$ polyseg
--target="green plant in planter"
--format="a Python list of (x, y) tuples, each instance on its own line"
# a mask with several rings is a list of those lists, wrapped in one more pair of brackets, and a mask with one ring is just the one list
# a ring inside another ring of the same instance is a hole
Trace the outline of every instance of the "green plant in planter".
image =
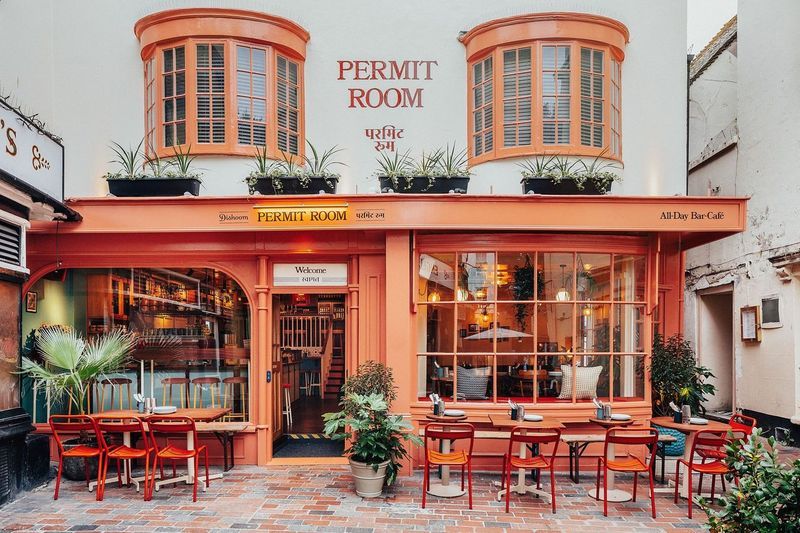
[(344, 451), (353, 460), (371, 466), (374, 471), (378, 472), (378, 465), (387, 462), (385, 486), (390, 486), (395, 480), (402, 461), (409, 457), (404, 442), (411, 442), (418, 445), (422, 443), (420, 438), (412, 433), (413, 426), (400, 415), (389, 414), (389, 404), (382, 393), (373, 393), (364, 395), (351, 393), (341, 403), (342, 411), (324, 414), (324, 433), (335, 440), (352, 439), (350, 446)]
[(334, 188), (334, 182), (339, 180), (340, 174), (332, 171), (331, 167), (338, 165), (344, 165), (343, 162), (335, 160), (333, 156), (344, 150), (335, 146), (329, 149), (319, 152), (311, 142), (306, 140), (313, 157), (304, 156), (306, 167), (306, 173), (309, 178), (323, 178), (328, 186)]
[(392, 369), (376, 361), (367, 361), (359, 365), (356, 373), (348, 378), (343, 385), (341, 391), (343, 398), (344, 406), (344, 410), (352, 414), (356, 410), (348, 408), (347, 396), (355, 394), (363, 396), (372, 393), (377, 393), (382, 395), (390, 408), (392, 403), (397, 397), (397, 391), (394, 381)]
[(255, 153), (253, 157), (253, 164), (255, 168), (244, 180), (248, 184), (249, 194), (255, 194), (256, 190), (255, 187), (258, 180), (263, 179), (271, 178), (276, 191), (280, 192), (283, 188), (280, 179), (285, 173), (284, 165), (280, 162), (272, 160), (268, 155), (266, 146), (255, 146)]
[[(433, 185), (438, 176), (440, 162), (445, 152), (441, 149), (436, 149), (428, 152), (422, 151), (419, 159), (412, 160), (409, 178), (416, 177), (423, 177), (428, 179), (428, 184), (426, 189), (430, 189)], [(409, 185), (410, 188), (410, 180)]]
[(620, 177), (609, 169), (619, 170), (621, 167), (617, 164), (603, 159), (609, 148), (604, 148), (588, 165), (584, 160), (580, 160), (582, 170), (574, 177), (577, 187), (582, 190), (585, 186), (586, 182), (592, 182), (598, 190), (604, 193), (608, 191), (614, 181), (619, 181)]
[(116, 142), (112, 142), (111, 150), (115, 153), (116, 157), (108, 162), (119, 166), (118, 172), (108, 172), (103, 178), (107, 180), (122, 179), (132, 180), (146, 178), (145, 174), (142, 170), (142, 148), (144, 140), (142, 139), (136, 147), (132, 147), (126, 148)]
[(550, 156), (540, 155), (517, 163), (517, 166), (521, 168), (521, 172), (524, 181), (531, 179), (543, 178), (548, 176), (553, 160), (556, 156)]
[(796, 459), (791, 465), (780, 464), (774, 437), (764, 440), (760, 429), (756, 428), (744, 442), (732, 442), (726, 446), (726, 463), (738, 479), (738, 486), (733, 486), (719, 498), (722, 506), (719, 510), (714, 509), (711, 502), (703, 498), (698, 499), (701, 506), (708, 516), (708, 527), (716, 533), (761, 532), (787, 533), (800, 531), (800, 459)]
[(705, 409), (702, 404), (705, 400), (707, 395), (713, 395), (716, 389), (714, 385), (706, 382), (713, 375), (709, 369), (696, 364), (695, 354), (688, 342), (679, 335), (674, 335), (665, 340), (659, 334), (654, 337), (650, 366), (652, 393), (652, 407), (654, 416), (672, 416), (672, 411), (668, 403), (673, 402), (679, 405), (685, 404), (691, 406), (692, 412), (697, 413), (705, 413)]
[(441, 151), (441, 155), (436, 166), (437, 177), (447, 179), (457, 177), (469, 177), (471, 173), (468, 168), (467, 163), (467, 154), (466, 149), (458, 150), (456, 144), (448, 144)]
[(401, 179), (406, 188), (410, 188), (412, 182), (410, 173), (411, 161), (409, 154), (411, 150), (407, 150), (402, 153), (398, 151), (394, 152), (390, 155), (385, 152), (380, 152), (376, 160), (378, 164), (377, 176), (386, 178), (390, 180), (395, 190), (400, 190)]
[(176, 179), (201, 179), (201, 173), (191, 168), (196, 156), (191, 155), (191, 144), (185, 150), (178, 146), (173, 147), (173, 159), (170, 163), (173, 170), (168, 170), (165, 177)]

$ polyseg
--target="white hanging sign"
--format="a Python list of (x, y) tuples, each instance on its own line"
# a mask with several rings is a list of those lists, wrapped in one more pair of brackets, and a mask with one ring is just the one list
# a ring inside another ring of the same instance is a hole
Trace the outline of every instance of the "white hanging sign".
[(347, 263), (276, 263), (273, 267), (273, 285), (277, 287), (288, 286), (325, 287), (338, 287), (347, 286)]

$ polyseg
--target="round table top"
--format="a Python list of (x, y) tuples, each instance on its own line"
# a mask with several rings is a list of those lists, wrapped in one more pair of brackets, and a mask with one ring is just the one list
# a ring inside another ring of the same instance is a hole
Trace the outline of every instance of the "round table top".
[(625, 420), (603, 419), (594, 418), (590, 418), (589, 421), (596, 424), (606, 428), (621, 427), (626, 427), (631, 425), (636, 421), (632, 418)]
[(426, 415), (426, 419), (437, 422), (459, 422), (467, 419), (468, 418), (466, 414), (457, 416), (444, 416), (434, 415), (431, 413)]

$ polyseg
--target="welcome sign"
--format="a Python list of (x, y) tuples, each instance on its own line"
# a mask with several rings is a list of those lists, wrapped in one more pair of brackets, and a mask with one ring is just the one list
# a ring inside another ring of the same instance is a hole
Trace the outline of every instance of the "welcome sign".
[(340, 287), (347, 286), (347, 263), (278, 263), (273, 266), (273, 285), (277, 287), (284, 287), (288, 286), (295, 287), (301, 286), (306, 287)]

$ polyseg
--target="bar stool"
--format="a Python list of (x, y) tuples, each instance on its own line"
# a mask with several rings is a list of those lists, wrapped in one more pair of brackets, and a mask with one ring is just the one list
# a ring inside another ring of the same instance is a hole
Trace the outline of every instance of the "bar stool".
[(316, 388), (318, 396), (321, 396), (321, 373), (318, 371), (310, 371), (305, 373), (304, 381), (306, 385), (306, 395), (311, 397), (312, 393), (312, 389)]
[(170, 405), (173, 405), (173, 386), (178, 386), (181, 408), (186, 408), (187, 399), (186, 390), (190, 382), (189, 378), (171, 377), (161, 379), (162, 389), (162, 405), (167, 405), (167, 397)]
[[(228, 400), (230, 397), (231, 403), (231, 412), (225, 417), (229, 420), (235, 418), (239, 418), (245, 421), (247, 417), (247, 390), (248, 378), (241, 376), (226, 377), (222, 381), (223, 385), (223, 408), (228, 408)], [(236, 403), (234, 400), (236, 385), (239, 385), (241, 413), (236, 411)]]
[(281, 413), (286, 416), (287, 426), (288, 430), (292, 427), (293, 423), (291, 403), (291, 395), (290, 393), (291, 385), (287, 383), (283, 384), (284, 396), (284, 407)]
[(209, 393), (210, 391), (211, 408), (217, 407), (217, 401), (219, 390), (220, 379), (216, 377), (207, 376), (203, 377), (199, 377), (191, 380), (193, 391), (192, 408), (198, 408), (198, 392), (199, 390), (200, 403), (199, 407), (203, 407), (205, 390), (204, 385), (208, 385)]
[(128, 409), (132, 409), (132, 396), (131, 387), (132, 379), (121, 377), (109, 378), (104, 379), (99, 382), (100, 390), (100, 400), (99, 411), (105, 411), (105, 402), (106, 388), (110, 388), (110, 409), (114, 409), (114, 399), (116, 391), (119, 387), (119, 397), (118, 407), (121, 411), (123, 408), (123, 398), (122, 389), (127, 387)]

